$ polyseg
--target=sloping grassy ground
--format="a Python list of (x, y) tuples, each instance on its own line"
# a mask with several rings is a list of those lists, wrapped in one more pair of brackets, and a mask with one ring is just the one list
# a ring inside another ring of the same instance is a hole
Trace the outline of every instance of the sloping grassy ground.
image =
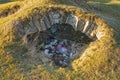
[(0, 18), (6, 17), (13, 14), (19, 10), (22, 5), (21, 2), (12, 2), (14, 3), (1, 4), (0, 7)]
[(23, 0), (0, 0), (0, 4), (9, 3), (9, 2), (18, 1), (25, 1)]
[(5, 3), (10, 2), (10, 0), (0, 0), (0, 3)]
[[(28, 3), (30, 2), (26, 0), (26, 2), (24, 2), (24, 6), (17, 12), (11, 15), (5, 16), (7, 17), (0, 18), (0, 65), (0, 74), (1, 80), (49, 80), (47, 79), (56, 80), (119, 80), (120, 78), (120, 58), (119, 60), (120, 54), (119, 55), (120, 49), (118, 44), (117, 46), (118, 41), (115, 40), (113, 36), (112, 30), (107, 28), (109, 26), (106, 24), (103, 26), (107, 26), (105, 30), (108, 34), (110, 36), (107, 36), (101, 40), (99, 42), (99, 40), (93, 43), (91, 43), (86, 51), (90, 52), (89, 53), (86, 57), (82, 59), (80, 58), (72, 62), (72, 66), (64, 69), (62, 68), (54, 68), (53, 66), (49, 65), (30, 65), (24, 62), (25, 58), (26, 59), (30, 57), (26, 55), (24, 57), (22, 56), (27, 50), (20, 44), (22, 43), (20, 39), (19, 35), (17, 35), (15, 31), (14, 24), (11, 23), (18, 20), (18, 18), (22, 19), (23, 21), (26, 17), (29, 18), (31, 14), (32, 15), (38, 12), (32, 12), (33, 9), (37, 7), (41, 9), (41, 13), (43, 16), (45, 11), (46, 13), (46, 9), (48, 10), (49, 8), (45, 8), (48, 6), (48, 2), (50, 6), (52, 3), (56, 4), (56, 1), (57, 1), (57, 4), (60, 4), (59, 7), (64, 7), (59, 3), (64, 3), (64, 6), (67, 5), (72, 5), (71, 0), (67, 1), (57, 0), (41, 0), (31, 1), (33, 3)], [(109, 13), (109, 9), (108, 11), (107, 8), (103, 8), (105, 9), (103, 12), (96, 9), (91, 11), (92, 14), (93, 12), (102, 17), (110, 23), (115, 20), (119, 20), (117, 16), (115, 18), (115, 14), (113, 17), (114, 11), (113, 13)], [(115, 24), (111, 23), (113, 24), (108, 24), (110, 25), (114, 28), (118, 30), (119, 27)], [(106, 6), (108, 5), (101, 3), (98, 5), (103, 7), (98, 7), (96, 8), (100, 8), (100, 9)], [(117, 10), (115, 6), (115, 8), (111, 7), (110, 10), (116, 10), (115, 12), (117, 12)], [(99, 22), (103, 23), (104, 22), (103, 20), (99, 20)], [(64, 9), (69, 11), (70, 10), (66, 7), (63, 8), (66, 8)], [(3, 7), (3, 11), (7, 8), (5, 7), (7, 6)], [(69, 6), (71, 10), (72, 9), (73, 11), (73, 7)], [(93, 4), (89, 3), (91, 6), (95, 6)], [(107, 15), (105, 11), (106, 11), (106, 9), (109, 15)], [(74, 3), (75, 6), (78, 6), (78, 4)], [(109, 16), (113, 18), (114, 19), (109, 19)], [(12, 3), (9, 5), (14, 5), (14, 3)], [(120, 32), (119, 31), (116, 33), (118, 34)], [(118, 15), (119, 17), (119, 13), (117, 13)], [(102, 0), (100, 1), (104, 2)], [(47, 6), (44, 6), (46, 5), (47, 3)], [(88, 8), (88, 7), (89, 6), (85, 7)], [(90, 50), (93, 49), (92, 51)]]
[(119, 13), (120, 9), (120, 1), (118, 0), (88, 0), (87, 4), (88, 2), (88, 6), (89, 5), (93, 7), (91, 10), (91, 12), (105, 19), (107, 23), (111, 26), (113, 27), (111, 28), (115, 28), (114, 29), (117, 33), (117, 39), (119, 43), (120, 39), (120, 35), (119, 37), (120, 33), (120, 11)]

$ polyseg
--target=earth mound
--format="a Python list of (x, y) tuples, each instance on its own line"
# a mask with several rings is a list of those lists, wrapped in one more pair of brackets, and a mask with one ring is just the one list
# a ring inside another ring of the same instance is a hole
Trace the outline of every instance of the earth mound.
[[(38, 48), (35, 47), (41, 45), (42, 42), (46, 45), (47, 39), (49, 36), (50, 35), (56, 39), (58, 40), (65, 39), (74, 41), (78, 42), (82, 44), (84, 44), (85, 45), (81, 47), (81, 51), (80, 51), (76, 54), (78, 55), (74, 57), (74, 59), (84, 55), (85, 57), (86, 53), (83, 53), (88, 47), (91, 41), (93, 42), (91, 43), (95, 43), (96, 41), (100, 41), (108, 36), (108, 31), (109, 29), (104, 21), (101, 21), (103, 20), (99, 18), (94, 15), (88, 13), (82, 12), (83, 11), (68, 8), (68, 10), (67, 12), (64, 8), (58, 7), (50, 7), (49, 10), (44, 12), (44, 14), (41, 14), (40, 12), (40, 8), (34, 8), (32, 12), (35, 13), (27, 17), (23, 19), (25, 20), (20, 20), (20, 19), (16, 21), (16, 31), (22, 39), (23, 43), (22, 43), (28, 50), (27, 54), (31, 55), (40, 54), (38, 55), (42, 55), (45, 57), (40, 57), (36, 55), (35, 59), (40, 58), (41, 62), (42, 63), (47, 62), (45, 61), (49, 62), (49, 59), (46, 59), (46, 58), (42, 52), (40, 52)], [(46, 9), (48, 9), (47, 6)]]
[[(76, 6), (70, 6), (73, 2), (73, 1), (69, 0), (65, 1), (61, 0), (26, 0), (18, 4), (17, 4), (11, 8), (11, 9), (6, 12), (4, 8), (0, 13), (0, 38), (1, 36), (0, 43), (0, 52), (3, 54), (0, 54), (0, 59), (2, 67), (0, 67), (0, 73), (5, 73), (1, 76), (5, 76), (6, 80), (6, 76), (11, 79), (19, 79), (17, 78), (20, 74), (21, 79), (26, 78), (26, 80), (43, 79), (47, 80), (48, 79), (56, 80), (63, 79), (79, 79), (85, 80), (89, 78), (90, 76), (90, 79), (105, 79), (100, 75), (104, 73), (105, 73), (114, 74), (111, 72), (119, 70), (119, 64), (117, 64), (119, 61), (118, 55), (119, 49), (120, 48), (116, 48), (115, 43), (115, 33), (113, 29), (101, 18), (93, 14), (88, 12), (83, 9), (77, 7), (77, 0), (74, 0), (74, 4)], [(59, 2), (65, 2), (64, 6)], [(3, 13), (7, 13), (4, 16)], [(118, 52), (115, 52), (115, 50), (118, 51)], [(23, 4), (20, 6), (18, 5)], [(112, 54), (115, 53), (115, 55)], [(66, 66), (67, 63), (67, 68)]]

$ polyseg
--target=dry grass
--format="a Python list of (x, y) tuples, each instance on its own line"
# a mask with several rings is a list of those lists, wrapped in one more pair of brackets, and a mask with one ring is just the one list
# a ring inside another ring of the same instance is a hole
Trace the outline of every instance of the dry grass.
[(4, 5), (5, 4), (0, 5), (0, 17), (5, 17), (9, 15), (13, 14), (20, 9), (21, 5), (21, 3), (19, 2), (11, 2), (13, 3), (8, 3)]
[(88, 0), (88, 4), (92, 7), (93, 7), (91, 10), (91, 12), (101, 17), (106, 20), (106, 21), (116, 32), (116, 36), (118, 43), (120, 40), (120, 35), (119, 37), (120, 33), (120, 22), (119, 24), (120, 20), (120, 13), (119, 15), (120, 8), (120, 4), (119, 6), (120, 2), (119, 0)]
[[(27, 1), (23, 2), (16, 2), (5, 4), (0, 5), (0, 13), (5, 12), (3, 11), (9, 8), (11, 9), (16, 5), (23, 5), (18, 11), (12, 14), (5, 16), (7, 17), (0, 18), (0, 67), (0, 74), (1, 80), (28, 80), (32, 80), (36, 79), (47, 80), (48, 78), (54, 80), (119, 80), (120, 78), (120, 61), (119, 56), (120, 58), (119, 52), (120, 49), (118, 45), (116, 45), (116, 41), (114, 37), (114, 31), (111, 29), (109, 27), (102, 19), (96, 17), (95, 15), (87, 14), (83, 16), (84, 12), (73, 6), (65, 6), (68, 5), (72, 5), (70, 4), (70, 0), (67, 2), (66, 0), (64, 5), (62, 5), (63, 1), (57, 0), (40, 0), (33, 1), (35, 0)], [(55, 10), (59, 11), (62, 10), (67, 13), (73, 13), (80, 17), (84, 19), (88, 19), (92, 16), (96, 18), (95, 21), (99, 27), (102, 22), (106, 36), (100, 40), (91, 43), (88, 47), (85, 52), (87, 54), (85, 57), (81, 57), (73, 61), (71, 67), (63, 69), (64, 68), (56, 68), (50, 65), (40, 65), (38, 66), (31, 64), (26, 63), (25, 60), (29, 59), (29, 56), (22, 57), (21, 55), (28, 51), (21, 44), (21, 39), (17, 33), (16, 32), (16, 28), (15, 24), (19, 23), (20, 19), (24, 21), (31, 18), (31, 16), (35, 16), (37, 14), (41, 15), (38, 17), (42, 18), (43, 15), (50, 10)], [(106, 13), (104, 11), (103, 15), (101, 11), (100, 15), (101, 14), (100, 16), (104, 17), (105, 16), (105, 18), (109, 23), (114, 20), (106, 19), (109, 18), (105, 15)], [(115, 18), (113, 15), (116, 11), (109, 13), (109, 11), (106, 11), (107, 9), (108, 8), (104, 8), (103, 10), (107, 12), (108, 12), (107, 14), (111, 15), (113, 17), (117, 20), (117, 15)], [(116, 30), (119, 26), (113, 24), (112, 23), (113, 28), (115, 25)], [(110, 10), (112, 10), (117, 7), (111, 7)], [(103, 7), (107, 4), (103, 5), (100, 5)], [(50, 4), (48, 6), (47, 2), (48, 3)], [(37, 9), (39, 10), (37, 12), (36, 8)], [(103, 2), (103, 0), (100, 1)]]

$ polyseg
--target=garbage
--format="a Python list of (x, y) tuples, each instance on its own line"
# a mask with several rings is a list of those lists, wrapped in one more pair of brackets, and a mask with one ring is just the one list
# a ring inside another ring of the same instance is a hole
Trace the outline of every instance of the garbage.
[(49, 39), (49, 43), (44, 43), (43, 45), (43, 43), (40, 45), (39, 46), (40, 49), (42, 46), (42, 49), (44, 44), (44, 49), (43, 50), (45, 51), (43, 51), (46, 56), (51, 59), (52, 59), (53, 62), (57, 65), (63, 67), (67, 67), (70, 61), (71, 58), (72, 60), (74, 53), (75, 55), (75, 51), (74, 50), (76, 49), (72, 49), (75, 47), (72, 47), (71, 43), (73, 42), (70, 41), (65, 39), (63, 40), (58, 40), (50, 36), (47, 38)]

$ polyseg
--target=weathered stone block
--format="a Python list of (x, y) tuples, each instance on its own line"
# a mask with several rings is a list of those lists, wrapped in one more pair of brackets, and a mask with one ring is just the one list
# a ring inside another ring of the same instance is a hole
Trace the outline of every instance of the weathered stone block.
[(85, 24), (82, 32), (85, 33), (88, 27), (89, 27), (89, 23), (91, 22), (88, 21), (87, 20)]
[(51, 25), (58, 23), (60, 23), (61, 19), (60, 14), (58, 13), (50, 12), (49, 14), (50, 22), (51, 20)]
[(66, 23), (72, 25), (75, 30), (77, 29), (78, 19), (75, 15), (71, 14), (67, 17), (66, 22)]
[(92, 24), (88, 31), (87, 30), (86, 35), (87, 35), (91, 37), (93, 36), (90, 36), (91, 33), (94, 29), (95, 26), (96, 28), (95, 24)]
[(44, 17), (44, 22), (46, 25), (46, 27), (47, 29), (51, 27), (50, 21), (49, 20), (47, 16)]
[(32, 19), (28, 24), (30, 25), (27, 27), (30, 27), (31, 31), (36, 32), (37, 30), (37, 29), (34, 25), (32, 21)]
[(85, 31), (85, 33), (89, 32), (89, 29), (91, 29), (91, 25), (94, 23), (90, 20), (88, 25)]
[(83, 31), (83, 30), (85, 23), (84, 21), (80, 19), (78, 22), (77, 29), (77, 31)]
[(39, 21), (34, 17), (33, 18), (33, 22), (35, 26), (38, 30), (38, 31), (42, 31), (42, 29), (41, 29)]
[(41, 31), (45, 31), (47, 29), (45, 24), (43, 20), (41, 20), (40, 23)]
[(23, 35), (27, 32), (24, 30), (24, 28), (21, 22), (19, 23), (18, 23), (17, 27), (19, 32), (20, 32), (21, 35)]

